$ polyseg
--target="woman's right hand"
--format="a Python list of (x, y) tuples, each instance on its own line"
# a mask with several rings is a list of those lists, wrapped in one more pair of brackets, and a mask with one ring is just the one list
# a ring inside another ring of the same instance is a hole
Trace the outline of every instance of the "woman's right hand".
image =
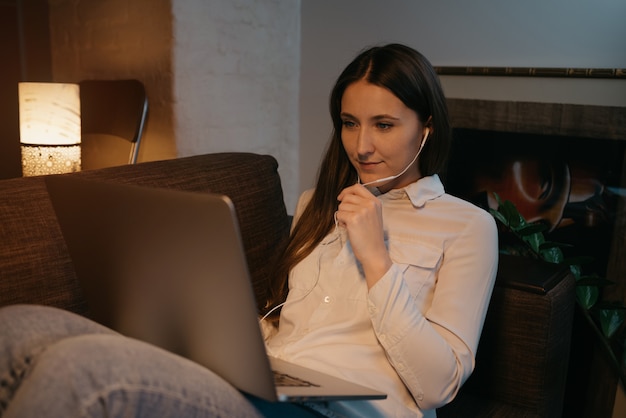
[(355, 256), (362, 266), (369, 289), (388, 271), (392, 264), (388, 251), (385, 245), (382, 216), (382, 203), (361, 184), (356, 184), (343, 190), (338, 197), (340, 203), (336, 215), (337, 224), (345, 228)]

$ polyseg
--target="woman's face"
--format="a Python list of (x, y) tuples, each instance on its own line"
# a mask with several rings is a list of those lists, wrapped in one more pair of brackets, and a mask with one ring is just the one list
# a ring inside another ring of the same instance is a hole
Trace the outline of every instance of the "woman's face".
[[(416, 113), (387, 89), (361, 80), (348, 86), (343, 95), (341, 103), (341, 118), (342, 122), (341, 137), (344, 148), (362, 183), (366, 183), (399, 174), (409, 165), (417, 153), (424, 134), (424, 128)], [(403, 187), (420, 178), (417, 159), (402, 176), (379, 186), (381, 192)]]

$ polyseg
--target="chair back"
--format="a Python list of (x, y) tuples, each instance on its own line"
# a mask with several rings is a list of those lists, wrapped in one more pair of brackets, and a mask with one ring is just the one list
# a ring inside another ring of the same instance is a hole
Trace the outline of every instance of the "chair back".
[(144, 86), (139, 80), (127, 79), (129, 80), (84, 80), (80, 82), (82, 149), (82, 169), (90, 169), (136, 163), (144, 127), (148, 112), (148, 102)]

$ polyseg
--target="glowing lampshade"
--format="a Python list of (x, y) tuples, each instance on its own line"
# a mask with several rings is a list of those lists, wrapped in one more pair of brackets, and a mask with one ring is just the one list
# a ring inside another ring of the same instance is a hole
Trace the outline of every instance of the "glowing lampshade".
[(81, 152), (80, 148), (81, 136), (80, 101), (78, 84), (51, 83), (29, 83), (19, 83), (19, 102), (20, 138), (22, 153), (22, 170), (24, 176), (28, 176), (65, 173), (79, 171), (81, 163)]

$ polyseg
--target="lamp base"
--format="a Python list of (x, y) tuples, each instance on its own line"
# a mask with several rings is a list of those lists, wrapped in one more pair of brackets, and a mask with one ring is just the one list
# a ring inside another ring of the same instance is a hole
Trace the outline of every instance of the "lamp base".
[(81, 167), (81, 150), (80, 145), (34, 145), (22, 144), (21, 148), (22, 154), (22, 172), (23, 176), (32, 176), (67, 173), (80, 171)]

